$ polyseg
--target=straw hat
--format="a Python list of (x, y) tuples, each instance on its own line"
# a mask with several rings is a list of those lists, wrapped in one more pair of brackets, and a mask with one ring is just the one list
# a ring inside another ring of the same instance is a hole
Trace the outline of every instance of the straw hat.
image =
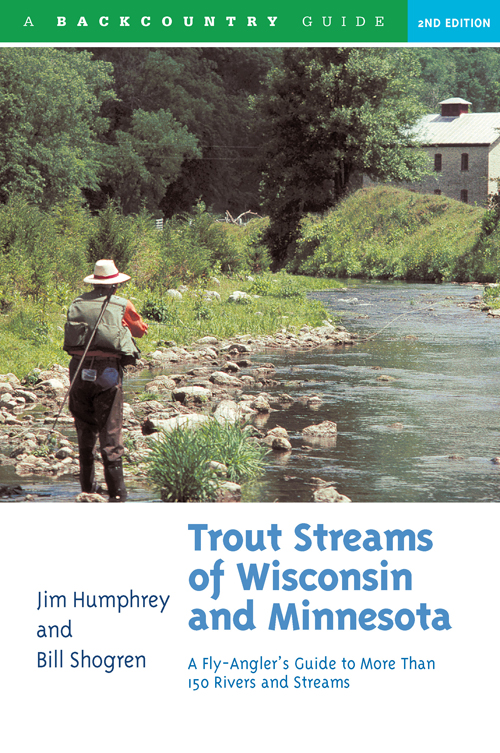
[(105, 260), (100, 260), (95, 263), (94, 273), (84, 278), (84, 282), (96, 285), (114, 285), (131, 280), (130, 276), (119, 272), (113, 260)]

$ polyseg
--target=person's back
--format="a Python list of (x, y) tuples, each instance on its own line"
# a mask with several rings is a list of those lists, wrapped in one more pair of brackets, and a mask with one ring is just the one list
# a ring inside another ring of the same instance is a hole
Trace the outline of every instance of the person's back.
[(98, 436), (110, 501), (123, 502), (127, 496), (123, 476), (122, 458), (124, 450), (122, 438), (123, 406), (122, 376), (124, 366), (135, 362), (139, 352), (132, 336), (141, 337), (147, 331), (147, 327), (130, 301), (114, 294), (117, 285), (130, 279), (128, 275), (119, 273), (112, 260), (100, 260), (95, 265), (94, 274), (85, 278), (84, 282), (94, 284), (94, 289), (77, 297), (69, 306), (65, 331), (64, 348), (72, 357), (70, 364), (70, 375), (71, 383), (69, 407), (74, 417), (78, 440), (80, 460), (80, 482), (83, 493), (98, 491), (95, 481), (95, 449)]

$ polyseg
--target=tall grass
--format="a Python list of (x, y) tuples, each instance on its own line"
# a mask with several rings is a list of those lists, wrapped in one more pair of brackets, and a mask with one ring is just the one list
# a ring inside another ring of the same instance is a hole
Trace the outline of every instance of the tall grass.
[(495, 252), (490, 247), (480, 258), (478, 245), (485, 210), (440, 196), (421, 194), (386, 186), (360, 190), (347, 199), (338, 207), (321, 218), (309, 216), (304, 220), (296, 258), (288, 265), (291, 272), (330, 277), (358, 277), (433, 282), (457, 279), (493, 279), (500, 274), (500, 257), (497, 246)]
[(155, 488), (159, 491), (164, 502), (209, 502), (215, 500), (218, 486), (216, 474), (210, 467), (210, 448), (201, 441), (201, 436), (196, 430), (177, 428), (168, 434), (163, 435), (155, 441), (153, 448), (148, 460), (148, 477)]
[(155, 441), (148, 463), (148, 478), (160, 493), (164, 502), (210, 502), (215, 500), (220, 482), (215, 472), (210, 466), (211, 461), (225, 464), (229, 479), (236, 482), (255, 478), (261, 474), (263, 469), (263, 459), (266, 449), (254, 443), (250, 437), (247, 429), (236, 424), (220, 424), (213, 419), (195, 430), (181, 427), (163, 435)]
[(249, 427), (243, 427), (238, 424), (222, 424), (214, 419), (201, 426), (198, 432), (201, 442), (206, 444), (210, 449), (211, 459), (226, 466), (229, 479), (234, 482), (248, 481), (261, 475), (263, 468), (263, 459), (269, 449), (256, 443), (251, 436)]

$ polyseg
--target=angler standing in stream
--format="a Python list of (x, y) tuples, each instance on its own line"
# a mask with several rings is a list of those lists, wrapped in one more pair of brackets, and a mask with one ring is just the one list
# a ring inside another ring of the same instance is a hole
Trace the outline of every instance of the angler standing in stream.
[(123, 408), (123, 392), (122, 383), (123, 367), (135, 363), (139, 353), (133, 337), (142, 337), (148, 328), (130, 301), (115, 295), (117, 285), (130, 280), (130, 276), (119, 272), (112, 260), (101, 260), (95, 263), (94, 273), (86, 277), (83, 282), (93, 284), (93, 290), (76, 298), (69, 307), (65, 329), (64, 348), (72, 357), (69, 368), (71, 381), (69, 407), (75, 421), (79, 448), (80, 480), (82, 492), (92, 493), (99, 490), (95, 481), (95, 451), (98, 436), (110, 502), (125, 502), (127, 495), (123, 475), (122, 457), (124, 450), (122, 438)]

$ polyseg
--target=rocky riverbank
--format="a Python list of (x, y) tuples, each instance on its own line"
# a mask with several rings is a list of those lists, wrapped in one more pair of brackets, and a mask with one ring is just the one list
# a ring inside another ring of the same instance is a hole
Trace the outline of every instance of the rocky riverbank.
[[(304, 350), (320, 347), (340, 347), (356, 343), (356, 336), (326, 320), (318, 328), (304, 327), (296, 334), (285, 329), (273, 336), (254, 337), (243, 335), (224, 342), (207, 336), (185, 349), (168, 343), (141, 359), (131, 373), (150, 371), (151, 377), (143, 391), (124, 405), (124, 436), (127, 477), (145, 478), (150, 444), (160, 431), (169, 431), (178, 426), (193, 426), (214, 417), (221, 421), (251, 421), (255, 428), (256, 441), (266, 444), (272, 452), (292, 452), (286, 428), (277, 426), (266, 432), (264, 426), (270, 414), (291, 405), (293, 398), (276, 388), (270, 396), (268, 387), (279, 388), (275, 367), (271, 362), (253, 366), (251, 354), (287, 349)], [(78, 449), (71, 437), (73, 422), (66, 405), (53, 432), (53, 425), (69, 385), (68, 369), (56, 363), (50, 370), (38, 372), (25, 384), (12, 374), (0, 375), (0, 466), (12, 466), (19, 478), (78, 476)], [(313, 502), (350, 502), (332, 486), (318, 479), (311, 479)], [(324, 422), (304, 429), (304, 442), (310, 436), (330, 437), (337, 433), (333, 422)], [(22, 487), (3, 485), (0, 495), (18, 500), (34, 498), (23, 494)], [(239, 488), (226, 482), (221, 493), (221, 501), (238, 501)], [(309, 405), (319, 405), (322, 399), (314, 394), (305, 394), (301, 399)], [(102, 498), (81, 501), (107, 501)]]
[(469, 308), (485, 312), (488, 316), (497, 318), (500, 317), (500, 309), (492, 307), (485, 299), (484, 295), (484, 291), (491, 288), (495, 289), (500, 287), (500, 283), (486, 283), (485, 285), (473, 284), (476, 287), (483, 289), (483, 293), (475, 295), (469, 306)]

